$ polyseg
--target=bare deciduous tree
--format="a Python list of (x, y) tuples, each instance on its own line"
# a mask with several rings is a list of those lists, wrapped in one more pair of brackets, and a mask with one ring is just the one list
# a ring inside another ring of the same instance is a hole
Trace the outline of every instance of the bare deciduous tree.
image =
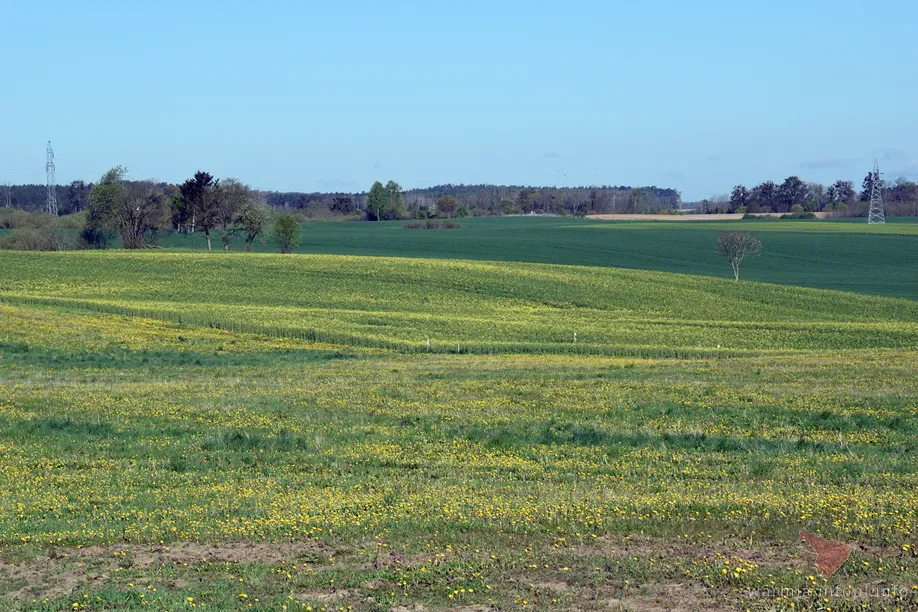
[(232, 236), (239, 228), (240, 215), (253, 199), (253, 192), (249, 186), (234, 178), (228, 178), (221, 181), (218, 187), (214, 203), (216, 228), (226, 251), (230, 250), (229, 245)]
[(263, 232), (271, 215), (270, 209), (265, 205), (261, 194), (258, 194), (245, 205), (240, 213), (238, 221), (240, 229), (245, 236), (245, 249), (247, 252), (251, 250), (251, 246), (257, 236)]
[(740, 263), (747, 257), (753, 257), (759, 254), (762, 248), (762, 243), (749, 232), (729, 231), (719, 233), (716, 245), (719, 253), (727, 257), (733, 270), (735, 281), (739, 280)]
[(92, 232), (102, 232), (113, 229), (121, 233), (124, 249), (137, 249), (149, 246), (147, 238), (159, 230), (166, 219), (166, 203), (161, 188), (153, 182), (147, 181), (127, 183), (126, 178), (127, 170), (119, 166), (107, 171), (90, 192), (85, 231)]
[(154, 183), (149, 181), (137, 182), (127, 187), (124, 201), (116, 210), (120, 225), (120, 229), (124, 248), (129, 249), (147, 248), (149, 244), (147, 237), (157, 232), (167, 220), (167, 211), (166, 200), (160, 188)]

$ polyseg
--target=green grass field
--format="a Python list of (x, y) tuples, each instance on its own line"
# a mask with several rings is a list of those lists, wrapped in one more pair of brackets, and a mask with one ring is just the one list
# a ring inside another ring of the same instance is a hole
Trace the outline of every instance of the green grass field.
[[(901, 298), (613, 267), (442, 258), (478, 220), (457, 231), (410, 232), (383, 224), (326, 224), (321, 232), (362, 232), (378, 241), (373, 256), (166, 252), (0, 252), (0, 610), (465, 610), (796, 610), (913, 609), (917, 604), (918, 465), (915, 461), (918, 399), (918, 302)], [(481, 245), (511, 253), (501, 236), (511, 222), (569, 236), (663, 235), (671, 229), (564, 220), (483, 220)], [(853, 545), (852, 557), (832, 578), (820, 575), (813, 551), (798, 540), (801, 528)], [(384, 257), (406, 234), (418, 250), (426, 240), (434, 258)], [(879, 241), (914, 240), (910, 235), (862, 235), (837, 222), (835, 235)], [(781, 222), (766, 241), (799, 236)], [(884, 293), (909, 296), (914, 289), (889, 283)], [(518, 236), (519, 259), (539, 256)], [(560, 238), (544, 251), (565, 252)]]
[[(918, 300), (918, 218), (891, 218), (886, 226), (868, 226), (863, 219), (814, 220), (808, 221), (774, 220), (701, 222), (675, 222), (600, 221), (572, 218), (508, 217), (461, 219), (459, 230), (405, 230), (403, 222), (316, 222), (303, 224), (302, 241), (298, 253), (525, 262), (651, 270), (727, 278), (731, 269), (713, 246), (719, 231), (743, 229), (752, 232), (765, 243), (762, 255), (743, 264), (742, 276), (748, 280), (887, 296)], [(173, 233), (161, 238), (160, 243), (165, 249), (206, 250), (204, 235), (187, 236)], [(270, 232), (254, 243), (254, 251), (277, 252)], [(238, 239), (231, 244), (232, 250), (242, 250), (243, 244)], [(222, 247), (214, 236), (215, 249)]]
[[(713, 248), (718, 232), (738, 229), (751, 231), (764, 242), (763, 254), (743, 265), (742, 276), (748, 280), (918, 299), (918, 219), (893, 219), (885, 226), (868, 226), (863, 219), (820, 221), (771, 221), (665, 222), (602, 221), (568, 218), (513, 217), (461, 219), (462, 228), (451, 230), (405, 230), (402, 222), (321, 222), (304, 224), (301, 253), (438, 258), (528, 262), (625, 268), (683, 273), (728, 278), (731, 269)], [(171, 235), (162, 242), (166, 248), (206, 249), (203, 238)], [(256, 250), (277, 251), (269, 237), (255, 245)]]

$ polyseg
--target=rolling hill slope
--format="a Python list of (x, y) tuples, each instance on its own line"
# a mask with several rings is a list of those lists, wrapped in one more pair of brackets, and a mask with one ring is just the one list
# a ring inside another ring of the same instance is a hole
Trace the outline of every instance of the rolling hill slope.
[[(918, 299), (918, 224), (915, 219), (898, 219), (884, 226), (868, 227), (862, 220), (794, 221), (655, 222), (611, 222), (566, 218), (461, 218), (462, 228), (451, 230), (404, 230), (403, 222), (355, 223), (304, 223), (302, 243), (297, 252), (331, 254), (509, 261), (628, 268), (672, 272), (728, 278), (729, 266), (713, 249), (718, 232), (726, 230), (751, 231), (765, 243), (762, 255), (743, 264), (743, 279), (774, 283)], [(171, 235), (162, 242), (168, 248), (204, 249), (203, 238)], [(276, 251), (270, 237), (254, 246), (257, 250)]]
[(5, 255), (0, 300), (41, 303), (160, 318), (176, 322), (354, 345), (409, 350), (484, 352), (544, 352), (661, 355), (712, 352), (861, 348), (897, 348), (918, 346), (918, 302), (659, 272), (538, 264), (320, 255), (304, 256), (230, 253), (197, 254), (112, 251)]

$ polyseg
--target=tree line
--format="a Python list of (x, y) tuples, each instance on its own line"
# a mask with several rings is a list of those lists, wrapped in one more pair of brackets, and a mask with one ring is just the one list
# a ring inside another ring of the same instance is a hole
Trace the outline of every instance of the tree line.
[[(273, 211), (291, 213), (302, 219), (345, 218), (373, 220), (422, 219), (437, 216), (494, 216), (514, 214), (531, 214), (576, 215), (610, 213), (634, 214), (667, 212), (688, 208), (704, 213), (741, 211), (753, 214), (767, 212), (790, 213), (797, 207), (804, 212), (831, 211), (841, 215), (866, 216), (872, 175), (867, 174), (859, 191), (852, 181), (838, 180), (829, 185), (806, 181), (796, 176), (789, 176), (782, 182), (765, 181), (750, 188), (744, 185), (736, 185), (731, 193), (692, 203), (683, 203), (680, 192), (672, 188), (616, 186), (572, 187), (446, 184), (427, 188), (403, 190), (397, 182), (376, 183), (366, 192), (297, 192), (253, 191)], [(881, 183), (887, 214), (894, 216), (918, 216), (918, 183), (900, 178)], [(44, 210), (47, 192), (45, 185), (13, 185), (0, 188), (0, 205), (29, 210)], [(61, 214), (77, 213), (86, 209), (94, 183), (75, 181), (69, 185), (56, 187), (57, 199)], [(161, 182), (156, 184), (170, 200), (182, 186)], [(456, 208), (444, 214), (454, 200)]]
[[(44, 210), (47, 202), (47, 185), (29, 184), (21, 185), (0, 185), (0, 207), (15, 208), (27, 211)], [(88, 202), (88, 194), (93, 184), (78, 180), (68, 185), (59, 185), (55, 187), (55, 192), (60, 214), (64, 215), (71, 214), (84, 210)]]
[[(781, 184), (766, 180), (750, 189), (743, 185), (736, 185), (730, 194), (698, 202), (695, 210), (704, 213), (756, 213), (832, 212), (849, 216), (866, 216), (869, 208), (869, 203), (874, 177), (871, 171), (864, 179), (859, 192), (851, 181), (838, 180), (827, 186), (813, 182), (806, 182), (796, 176), (789, 176)], [(880, 186), (886, 213), (893, 216), (918, 216), (918, 183), (900, 178), (894, 181), (880, 180)]]
[[(517, 214), (581, 215), (592, 213), (638, 213), (677, 210), (682, 204), (680, 192), (671, 188), (616, 186), (577, 187), (482, 185), (458, 185), (448, 184), (425, 188), (403, 190), (393, 181), (375, 184), (368, 192), (353, 193), (266, 192), (266, 200), (271, 207), (291, 210), (311, 219), (342, 215), (371, 220), (384, 219), (423, 218), (442, 215), (441, 204), (456, 201), (456, 210), (450, 213), (459, 216), (495, 216)], [(387, 203), (380, 209), (382, 189), (388, 192)], [(452, 200), (440, 201), (448, 195)]]

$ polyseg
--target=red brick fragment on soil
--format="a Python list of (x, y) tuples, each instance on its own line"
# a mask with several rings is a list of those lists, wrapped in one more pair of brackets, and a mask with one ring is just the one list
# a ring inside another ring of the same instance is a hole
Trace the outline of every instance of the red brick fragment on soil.
[(807, 541), (817, 554), (816, 564), (825, 576), (830, 576), (836, 572), (847, 560), (851, 552), (851, 548), (849, 545), (832, 540), (828, 540), (814, 534), (810, 533), (804, 529), (800, 533), (801, 539)]

